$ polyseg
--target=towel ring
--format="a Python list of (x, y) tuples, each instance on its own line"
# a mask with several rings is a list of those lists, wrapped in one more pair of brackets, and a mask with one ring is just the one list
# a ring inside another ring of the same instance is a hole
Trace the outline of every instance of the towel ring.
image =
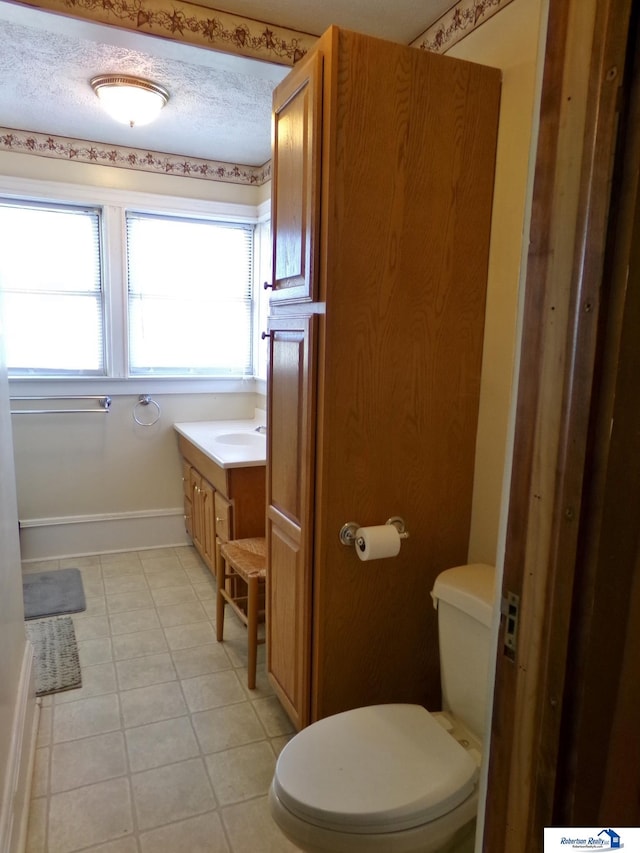
[[(150, 427), (157, 423), (161, 415), (161, 410), (159, 404), (148, 395), (139, 395), (137, 403), (134, 406), (132, 414), (135, 422), (139, 425), (145, 427)], [(149, 406), (150, 404), (156, 407), (156, 413), (154, 418), (148, 422), (140, 420), (137, 415), (137, 408), (140, 406)]]

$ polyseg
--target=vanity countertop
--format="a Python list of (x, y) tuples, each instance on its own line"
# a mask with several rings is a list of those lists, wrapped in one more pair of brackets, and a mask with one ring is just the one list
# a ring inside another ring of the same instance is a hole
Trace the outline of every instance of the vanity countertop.
[(174, 429), (222, 468), (234, 468), (266, 465), (266, 435), (255, 430), (266, 423), (264, 417), (257, 416), (251, 419), (189, 422), (175, 423)]

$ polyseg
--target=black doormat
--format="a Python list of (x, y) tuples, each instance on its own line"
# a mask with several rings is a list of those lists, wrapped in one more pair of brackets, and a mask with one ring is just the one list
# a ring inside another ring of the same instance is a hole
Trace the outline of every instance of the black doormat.
[(25, 615), (25, 620), (57, 615), (79, 612), (86, 609), (85, 597), (80, 570), (76, 568), (70, 568), (33, 573), (23, 575), (23, 592)]

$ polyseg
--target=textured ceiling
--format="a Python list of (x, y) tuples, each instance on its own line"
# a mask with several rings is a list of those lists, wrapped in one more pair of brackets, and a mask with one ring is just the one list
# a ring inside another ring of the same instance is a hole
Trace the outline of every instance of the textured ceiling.
[[(289, 72), (286, 67), (191, 46), (178, 42), (70, 18), (0, 0), (0, 126), (14, 129), (232, 163), (259, 166), (270, 159), (270, 114), (272, 89)], [(268, 14), (263, 0), (224, 0), (225, 10), (318, 35), (333, 23), (408, 44), (453, 4), (451, 0), (349, 0), (270, 0)], [(127, 73), (145, 77), (164, 86), (170, 93), (170, 102), (153, 124), (135, 128), (119, 125), (105, 115), (88, 82), (93, 75), (110, 72)]]

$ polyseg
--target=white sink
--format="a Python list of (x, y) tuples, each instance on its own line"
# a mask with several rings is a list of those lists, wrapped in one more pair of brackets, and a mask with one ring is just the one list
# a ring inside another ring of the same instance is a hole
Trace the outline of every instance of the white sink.
[(215, 441), (221, 444), (254, 447), (264, 447), (266, 439), (264, 435), (251, 432), (239, 432), (235, 433), (227, 433), (216, 436)]

